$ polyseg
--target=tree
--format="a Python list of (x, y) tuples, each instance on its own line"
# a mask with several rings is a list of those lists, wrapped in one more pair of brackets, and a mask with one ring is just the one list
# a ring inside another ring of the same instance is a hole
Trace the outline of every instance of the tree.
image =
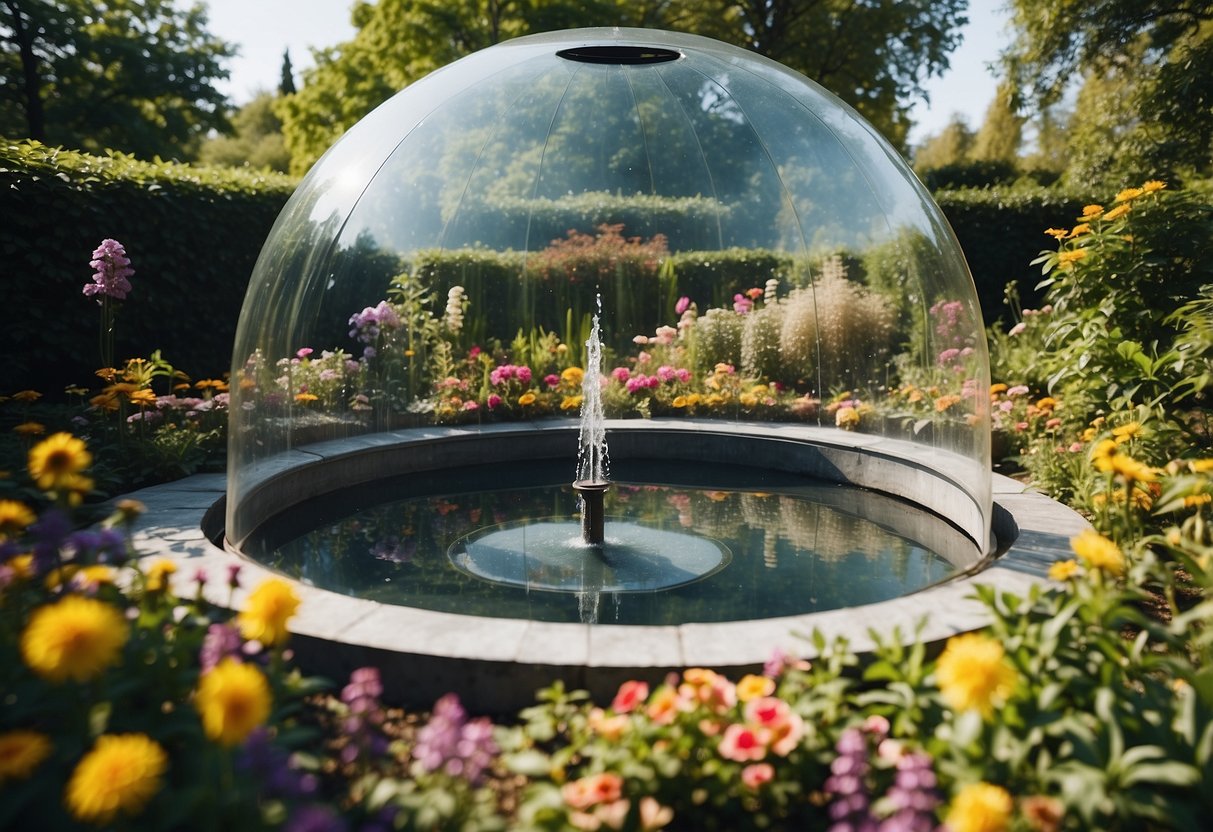
[(836, 0), (685, 0), (668, 4), (665, 26), (701, 34), (749, 48), (805, 74), (851, 104), (900, 149), (906, 150), (910, 100), (926, 96), (921, 83), (948, 68), (948, 55), (960, 42), (967, 0), (913, 0), (909, 2)]
[(901, 148), (909, 126), (908, 102), (922, 93), (921, 82), (946, 68), (948, 53), (958, 44), (965, 0), (915, 1), (873, 0), (671, 0), (574, 2), (570, 0), (382, 0), (374, 6), (362, 1), (353, 8), (353, 21), (359, 32), (351, 42), (315, 54), (316, 65), (297, 94), (284, 99), (279, 108), (294, 173), (306, 170), (341, 133), (382, 101), (416, 79), (466, 54), (512, 37), (554, 29), (599, 25), (641, 26), (700, 33), (752, 49), (807, 74), (857, 108)]
[(290, 163), (290, 157), (283, 140), (281, 122), (274, 111), (275, 96), (268, 92), (260, 92), (247, 104), (242, 107), (231, 119), (235, 135), (220, 135), (206, 139), (199, 149), (198, 158), (203, 163), (233, 167), (248, 166), (254, 168), (288, 172)]
[(281, 78), (278, 90), (280, 96), (285, 96), (293, 94), (297, 92), (294, 77), (293, 66), (290, 58), (289, 47), (283, 52), (283, 61), (281, 69)]
[(953, 115), (948, 124), (940, 133), (927, 137), (914, 154), (914, 169), (920, 173), (930, 170), (961, 164), (968, 160), (973, 143), (974, 136), (963, 116), (958, 113)]
[(985, 113), (983, 122), (976, 134), (969, 155), (970, 160), (981, 162), (1016, 162), (1022, 141), (1022, 131), (1024, 120), (1012, 107), (1013, 91), (1008, 84), (1001, 84)]
[[(1106, 123), (1108, 129), (1098, 136), (1087, 130), (1090, 148), (1102, 143), (1107, 150), (1107, 160), (1099, 165), (1112, 178), (1141, 175), (1172, 175), (1186, 171), (1206, 175), (1213, 171), (1213, 75), (1208, 68), (1213, 62), (1213, 4), (1207, 0), (1090, 0), (1080, 3), (1058, 3), (1053, 0), (1011, 0), (1016, 40), (1002, 58), (1020, 98), (1041, 107), (1057, 102), (1070, 84), (1080, 78), (1098, 86), (1117, 85), (1119, 98), (1114, 100), (1095, 90), (1087, 98), (1101, 98), (1131, 119), (1131, 125)], [(1098, 109), (1088, 109), (1085, 117), (1100, 116)], [(1076, 170), (1070, 178), (1086, 175)]]
[(113, 148), (141, 155), (183, 156), (210, 129), (224, 126), (226, 98), (212, 84), (228, 75), (221, 62), (235, 53), (232, 47), (207, 33), (205, 9), (200, 5), (182, 9), (171, 0), (0, 0), (0, 134), (97, 151)]

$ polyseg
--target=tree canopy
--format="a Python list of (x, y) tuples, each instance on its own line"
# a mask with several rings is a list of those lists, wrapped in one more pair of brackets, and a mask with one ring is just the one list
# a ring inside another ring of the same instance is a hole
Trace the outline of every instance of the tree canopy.
[(1047, 108), (1080, 81), (1083, 85), (1068, 151), (1082, 160), (1069, 174), (1070, 180), (1090, 182), (1090, 176), (1105, 173), (1114, 180), (1133, 175), (1207, 175), (1213, 171), (1213, 71), (1213, 3), (1208, 0), (1093, 0), (1059, 3), (1054, 0), (1011, 0), (1015, 40), (1002, 59), (1021, 102)]
[(853, 1), (847, 0), (648, 0), (640, 2), (617, 0), (382, 0), (376, 4), (357, 2), (352, 13), (357, 32), (354, 39), (335, 48), (315, 52), (316, 66), (306, 73), (303, 87), (278, 105), (294, 173), (303, 173), (348, 127), (388, 97), (428, 73), (467, 54), (512, 37), (555, 29), (605, 25), (638, 26), (695, 32), (749, 48), (806, 74), (857, 108), (897, 145), (904, 148), (910, 99), (922, 93), (921, 82), (947, 68), (949, 52), (958, 44), (967, 0)]
[(273, 108), (276, 97), (268, 92), (260, 92), (232, 116), (233, 135), (220, 135), (207, 138), (202, 144), (198, 153), (198, 160), (203, 163), (234, 167), (248, 166), (255, 169), (288, 172), (290, 158), (284, 144), (281, 129), (282, 125)]
[(226, 97), (215, 88), (214, 81), (228, 77), (222, 61), (235, 53), (233, 47), (206, 32), (206, 12), (201, 4), (186, 8), (167, 0), (0, 0), (0, 134), (95, 151), (113, 148), (143, 156), (187, 157), (191, 148), (208, 130), (225, 126)]

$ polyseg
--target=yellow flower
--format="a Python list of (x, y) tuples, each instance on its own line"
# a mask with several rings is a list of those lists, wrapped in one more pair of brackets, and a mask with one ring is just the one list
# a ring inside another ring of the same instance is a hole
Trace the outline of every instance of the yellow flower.
[(561, 374), (561, 380), (566, 384), (576, 387), (582, 384), (584, 377), (584, 372), (581, 368), (573, 366), (565, 369)]
[(28, 553), (15, 556), (8, 561), (8, 565), (12, 571), (13, 577), (18, 580), (27, 580), (35, 576), (33, 555)]
[(229, 389), (227, 382), (217, 379), (205, 379), (197, 382), (194, 386), (200, 390), (212, 389), (215, 392), (225, 392)]
[(173, 561), (166, 559), (159, 559), (151, 564), (145, 574), (147, 592), (160, 592), (166, 590), (169, 586), (169, 576), (177, 572), (177, 566)]
[(1086, 565), (1090, 569), (1119, 576), (1124, 573), (1126, 566), (1125, 558), (1119, 547), (1112, 541), (1092, 529), (1087, 529), (1070, 539), (1071, 548)]
[(44, 434), (46, 430), (45, 426), (41, 423), (33, 421), (28, 421), (12, 427), (12, 430), (22, 436), (34, 436)]
[(307, 392), (300, 392), (293, 397), (295, 401), (302, 404), (306, 404), (318, 400), (318, 397), (314, 394)]
[(43, 396), (39, 391), (26, 389), (18, 392), (12, 395), (12, 399), (26, 403), (35, 401)]
[(1051, 411), (1057, 406), (1058, 402), (1052, 397), (1043, 397), (1037, 401), (1036, 406), (1040, 409), (1046, 411)]
[(35, 521), (36, 517), (32, 510), (19, 501), (9, 500), (0, 500), (0, 540), (10, 537), (14, 537)]
[(265, 722), (269, 715), (271, 702), (271, 693), (264, 674), (254, 665), (244, 664), (228, 656), (202, 676), (195, 700), (195, 706), (201, 715), (205, 732), (210, 739), (224, 746), (233, 746), (242, 743), (252, 731)]
[(692, 407), (700, 403), (701, 399), (700, 394), (696, 393), (691, 393), (686, 396), (686, 404), (688, 407)]
[(562, 401), (560, 407), (563, 410), (571, 410), (579, 408), (582, 403), (582, 395), (573, 395), (571, 396), (565, 396)]
[(835, 415), (836, 426), (846, 430), (853, 430), (859, 425), (861, 417), (858, 411), (854, 407), (848, 406), (838, 408)]
[(1142, 191), (1146, 193), (1152, 193), (1166, 188), (1167, 186), (1165, 182), (1158, 180), (1150, 180), (1142, 184)]
[(671, 405), (676, 408), (684, 408), (688, 406), (688, 397), (685, 395), (679, 395), (674, 398)]
[(1113, 221), (1129, 213), (1131, 209), (1131, 205), (1128, 203), (1123, 203), (1108, 211), (1103, 218), (1106, 221)]
[(60, 432), (50, 436), (30, 450), (28, 458), (28, 471), (39, 489), (48, 490), (59, 488), (71, 482), (77, 474), (91, 464), (92, 458), (83, 441), (66, 432)]
[(1146, 191), (1142, 188), (1134, 188), (1130, 187), (1123, 190), (1118, 193), (1113, 201), (1116, 203), (1126, 202), (1137, 198), (1143, 195)]
[(0, 733), (0, 785), (8, 779), (26, 779), (40, 763), (50, 755), (52, 747), (48, 736), (39, 732), (19, 729)]
[(161, 779), (168, 766), (168, 756), (164, 749), (146, 734), (109, 734), (99, 737), (93, 749), (80, 760), (72, 774), (65, 795), (68, 809), (77, 820), (99, 824), (108, 824), (120, 813), (130, 816), (137, 815), (161, 787)]
[(1195, 494), (1184, 496), (1184, 506), (1187, 508), (1193, 508), (1213, 503), (1213, 495), (1207, 493)]
[(990, 386), (990, 394), (994, 396), (1005, 392), (1010, 388), (1004, 383), (995, 383)]
[(1048, 575), (1049, 579), (1060, 582), (1063, 582), (1075, 576), (1078, 572), (1078, 565), (1076, 561), (1072, 559), (1061, 561), (1053, 563), (1048, 570)]
[(996, 703), (1005, 700), (1013, 691), (1017, 678), (1016, 671), (1007, 660), (1003, 646), (994, 639), (979, 633), (967, 633), (950, 639), (937, 662), (936, 677), (943, 699), (951, 707), (957, 710), (977, 709), (984, 718), (991, 714)]
[(755, 406), (758, 402), (758, 397), (750, 393), (742, 393), (739, 397), (739, 401), (741, 405), (748, 408)]
[(142, 407), (153, 406), (156, 404), (156, 397), (154, 392), (149, 389), (143, 388), (130, 393), (128, 397), (131, 402)]
[(1045, 229), (1045, 234), (1053, 237), (1056, 239), (1060, 240), (1069, 235), (1066, 229), (1054, 228)]
[(1132, 439), (1143, 437), (1144, 432), (1139, 422), (1133, 421), (1112, 429), (1112, 434), (1117, 444), (1123, 443)]
[(775, 681), (769, 677), (751, 674), (743, 677), (736, 685), (736, 694), (739, 701), (744, 702), (773, 694), (775, 690)]
[(272, 578), (263, 582), (250, 594), (245, 607), (238, 617), (238, 622), (244, 638), (259, 641), (268, 647), (285, 642), (289, 635), (288, 622), (298, 609), (301, 601), (289, 583), (276, 578)]
[(90, 398), (90, 404), (97, 409), (108, 411), (116, 411), (119, 407), (119, 403), (116, 394), (109, 392), (104, 392)]
[(519, 405), (526, 406), (533, 404), (537, 398), (535, 393), (531, 392), (528, 392), (521, 395), (517, 400)]
[(40, 676), (56, 683), (71, 679), (81, 682), (94, 678), (118, 660), (128, 636), (128, 626), (121, 613), (109, 604), (93, 599), (76, 596), (67, 596), (58, 602), (38, 608), (31, 616), (19, 642), (25, 663)]
[(1085, 205), (1082, 211), (1082, 218), (1087, 220), (1096, 218), (1104, 211), (1103, 206), (1096, 204)]
[(1204, 459), (1190, 460), (1188, 464), (1190, 469), (1193, 473), (1206, 473), (1213, 472), (1213, 458), (1202, 458)]
[(953, 800), (946, 817), (945, 823), (950, 832), (1004, 832), (1010, 828), (1014, 805), (1011, 795), (1003, 788), (984, 782), (978, 782), (964, 786)]
[(718, 393), (711, 393), (703, 401), (707, 406), (712, 407), (718, 406), (723, 404), (728, 401), (727, 397)]
[(954, 405), (959, 403), (963, 400), (959, 395), (951, 394), (937, 397), (934, 401), (934, 410), (941, 413), (946, 411)]
[(1129, 482), (1135, 481), (1148, 483), (1156, 481), (1157, 475), (1154, 469), (1130, 456), (1123, 454), (1117, 454), (1110, 457), (1109, 462), (1109, 469)]
[(1067, 234), (1067, 238), (1072, 238), (1080, 236), (1083, 234), (1090, 232), (1091, 228), (1089, 223), (1079, 223), (1073, 227), (1073, 229)]
[(1076, 262), (1085, 259), (1088, 254), (1087, 249), (1077, 249), (1073, 250), (1058, 252), (1058, 263), (1063, 268), (1069, 268)]
[(1091, 459), (1092, 463), (1096, 469), (1102, 472), (1108, 472), (1112, 470), (1112, 461), (1119, 453), (1117, 443), (1112, 439), (1103, 439), (1094, 446), (1091, 453)]

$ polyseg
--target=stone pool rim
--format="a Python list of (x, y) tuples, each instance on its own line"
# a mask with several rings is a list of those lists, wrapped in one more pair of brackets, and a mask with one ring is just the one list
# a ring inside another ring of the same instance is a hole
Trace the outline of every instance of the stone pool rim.
[[(425, 706), (447, 691), (456, 690), (471, 709), (502, 714), (534, 702), (534, 691), (560, 678), (570, 687), (589, 689), (600, 702), (610, 698), (620, 682), (633, 677), (657, 682), (668, 672), (691, 666), (711, 667), (734, 675), (757, 670), (776, 648), (811, 658), (815, 650), (806, 636), (816, 628), (828, 639), (844, 635), (859, 652), (873, 648), (873, 632), (886, 638), (898, 630), (907, 641), (916, 635), (929, 644), (989, 624), (988, 611), (972, 597), (974, 582), (1024, 596), (1033, 585), (1045, 584), (1050, 564), (1071, 557), (1068, 539), (1089, 525), (1079, 514), (1009, 478), (994, 474), (992, 526), (997, 548), (981, 561), (982, 568), (912, 594), (873, 604), (779, 618), (669, 626), (609, 625), (540, 622), (454, 614), (393, 605), (347, 596), (295, 582), (303, 604), (292, 624), (292, 647), (304, 669), (340, 682), (352, 669), (372, 663), (380, 668), (391, 700)], [(148, 506), (136, 525), (136, 549), (142, 557), (173, 559), (179, 568), (173, 578), (177, 593), (188, 598), (196, 592), (195, 575), (200, 568), (210, 577), (203, 590), (207, 600), (221, 607), (242, 608), (249, 590), (275, 572), (221, 545), (226, 478), (218, 474), (204, 474), (127, 494)], [(864, 467), (873, 459), (889, 460), (875, 449), (889, 445), (882, 437), (826, 429), (830, 454)], [(401, 440), (378, 435), (348, 440), (344, 453), (331, 445), (327, 452), (376, 467), (373, 461), (391, 459), (382, 452)], [(241, 565), (242, 586), (230, 595), (224, 579), (230, 566)], [(536, 429), (534, 424), (513, 426), (494, 425), (500, 435)], [(326, 467), (319, 460), (309, 467), (319, 473)], [(658, 437), (663, 426), (649, 424)]]

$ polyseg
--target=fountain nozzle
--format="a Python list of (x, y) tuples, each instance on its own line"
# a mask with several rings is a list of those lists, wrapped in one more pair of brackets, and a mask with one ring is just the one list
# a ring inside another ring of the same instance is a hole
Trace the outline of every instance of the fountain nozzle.
[(604, 541), (604, 498), (606, 490), (610, 487), (610, 482), (593, 480), (578, 480), (572, 483), (573, 490), (582, 498), (582, 539), (588, 545), (602, 545)]

